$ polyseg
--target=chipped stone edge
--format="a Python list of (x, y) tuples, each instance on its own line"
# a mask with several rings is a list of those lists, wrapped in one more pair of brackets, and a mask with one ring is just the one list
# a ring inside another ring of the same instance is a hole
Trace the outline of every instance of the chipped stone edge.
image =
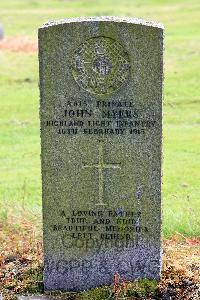
[(73, 18), (69, 18), (58, 20), (53, 20), (43, 24), (39, 29), (42, 29), (50, 27), (59, 25), (72, 23), (87, 22), (99, 22), (103, 21), (104, 22), (106, 21), (110, 22), (109, 21), (120, 23), (129, 23), (138, 25), (142, 25), (146, 26), (159, 28), (164, 30), (164, 28), (163, 24), (153, 21), (148, 21), (143, 19), (137, 18), (120, 17), (110, 16), (103, 16), (99, 17), (83, 17)]

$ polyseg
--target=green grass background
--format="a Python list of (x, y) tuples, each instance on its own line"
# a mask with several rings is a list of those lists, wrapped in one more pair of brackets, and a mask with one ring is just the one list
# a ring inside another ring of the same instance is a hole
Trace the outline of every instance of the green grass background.
[[(43, 23), (49, 20), (78, 16), (111, 15), (136, 17), (159, 21), (165, 25), (165, 47), (164, 130), (164, 143), (163, 154), (164, 158), (163, 173), (163, 231), (166, 238), (177, 232), (189, 236), (200, 236), (200, 129), (199, 125), (200, 115), (199, 95), (200, 77), (200, 64), (199, 59), (200, 41), (199, 37), (200, 19), (200, 0), (194, 0), (107, 0), (0, 0), (0, 23), (4, 24), (6, 36), (26, 36), (37, 37), (37, 28)], [(0, 184), (0, 220), (6, 223), (9, 214), (14, 215), (34, 216), (37, 223), (41, 225), (41, 187), (40, 164), (39, 113), (38, 68), (37, 54), (27, 54), (20, 52), (0, 51), (0, 165), (1, 169)]]

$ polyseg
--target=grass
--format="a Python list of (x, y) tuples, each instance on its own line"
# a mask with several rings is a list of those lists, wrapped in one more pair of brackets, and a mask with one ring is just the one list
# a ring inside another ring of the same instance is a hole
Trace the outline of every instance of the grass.
[[(67, 17), (101, 15), (122, 15), (160, 21), (165, 25), (166, 32), (165, 45), (165, 89), (164, 112), (164, 129), (163, 204), (163, 226), (164, 236), (167, 238), (177, 232), (187, 236), (200, 236), (200, 223), (199, 219), (200, 213), (200, 174), (199, 169), (200, 165), (199, 96), (199, 88), (200, 68), (198, 59), (200, 46), (198, 33), (199, 29), (199, 14), (200, 4), (198, 0), (137, 0), (133, 1), (123, 0), (86, 0), (46, 0), (42, 1), (36, 0), (0, 0), (0, 22), (4, 24), (6, 35), (11, 36), (22, 35), (36, 38), (38, 26), (49, 20)], [(41, 214), (40, 146), (38, 109), (39, 105), (38, 78), (38, 68), (37, 55), (19, 52), (0, 51), (0, 137), (1, 141), (0, 156), (1, 166), (0, 189), (0, 218), (6, 222), (10, 215), (33, 214), (40, 218)]]

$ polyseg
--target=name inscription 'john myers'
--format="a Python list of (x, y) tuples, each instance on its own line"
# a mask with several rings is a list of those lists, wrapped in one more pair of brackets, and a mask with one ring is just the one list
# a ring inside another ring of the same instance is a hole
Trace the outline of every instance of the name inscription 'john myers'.
[[(56, 127), (57, 134), (67, 135), (71, 135), (71, 136), (80, 134), (85, 135), (93, 135), (97, 136), (110, 135), (138, 135), (147, 133), (151, 130), (156, 126), (156, 120), (154, 116), (152, 117), (143, 116), (140, 111), (133, 102), (114, 101), (110, 102), (100, 101), (96, 101), (96, 109), (88, 109), (86, 103), (82, 101), (72, 101), (71, 103), (67, 102), (65, 106), (70, 106), (64, 110), (57, 120), (46, 120), (46, 126), (48, 130), (51, 127)], [(98, 119), (95, 114), (96, 110), (99, 110)]]

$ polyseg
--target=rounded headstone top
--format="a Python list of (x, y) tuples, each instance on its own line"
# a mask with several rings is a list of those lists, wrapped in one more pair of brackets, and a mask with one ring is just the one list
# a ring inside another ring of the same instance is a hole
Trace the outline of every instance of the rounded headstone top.
[(101, 16), (97, 17), (86, 17), (70, 18), (58, 20), (53, 20), (48, 22), (44, 24), (40, 27), (41, 29), (44, 28), (48, 27), (53, 26), (70, 23), (87, 22), (112, 22), (125, 23), (129, 23), (147, 26), (152, 27), (161, 28), (159, 29), (164, 29), (164, 26), (160, 23), (153, 21), (148, 21), (143, 19), (137, 18), (120, 17), (110, 16)]

